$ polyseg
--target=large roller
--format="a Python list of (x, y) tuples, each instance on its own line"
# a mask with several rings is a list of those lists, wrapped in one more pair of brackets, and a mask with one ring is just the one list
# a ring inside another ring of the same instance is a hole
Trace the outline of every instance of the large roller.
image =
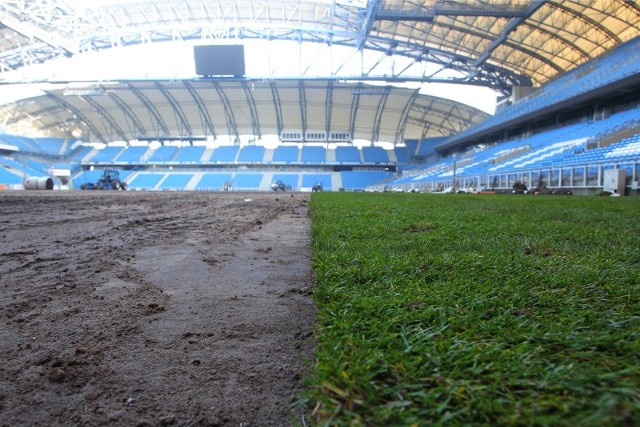
[(24, 188), (27, 190), (54, 190), (54, 182), (52, 178), (48, 177), (27, 177), (24, 181)]

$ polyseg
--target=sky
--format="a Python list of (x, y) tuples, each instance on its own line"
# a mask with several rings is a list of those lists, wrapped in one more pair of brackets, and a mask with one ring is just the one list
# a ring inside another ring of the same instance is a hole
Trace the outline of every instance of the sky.
[[(84, 82), (105, 84), (122, 79), (191, 79), (196, 77), (193, 53), (194, 42), (164, 42), (112, 48), (96, 52), (83, 53), (72, 58), (62, 58), (31, 66), (0, 76), (1, 79), (33, 83), (19, 84), (0, 84), (0, 105), (20, 99), (40, 95), (45, 90), (54, 88), (50, 82)], [(352, 48), (334, 46), (332, 50), (318, 44), (276, 41), (272, 42), (247, 40), (245, 44), (246, 76), (259, 78), (270, 77), (294, 77), (303, 73), (309, 77), (326, 77), (332, 75), (339, 68), (341, 74), (356, 77), (370, 70), (373, 64), (379, 62), (375, 72), (379, 75), (390, 73), (395, 69), (403, 69), (411, 61), (406, 58), (394, 58), (383, 56), (378, 52), (350, 55)], [(472, 106), (490, 114), (495, 114), (497, 92), (485, 87), (447, 83), (413, 83), (397, 84), (411, 88), (420, 88), (420, 93), (450, 99)], [(420, 75), (428, 65), (417, 64), (407, 70), (408, 75)]]
[[(123, 79), (188, 79), (196, 77), (193, 50), (194, 42), (164, 42), (113, 48), (96, 52), (83, 53), (72, 58), (62, 58), (24, 68), (0, 78), (24, 81), (105, 81)], [(378, 52), (368, 52), (352, 55), (353, 47), (333, 46), (332, 50), (321, 44), (278, 41), (273, 42), (253, 40), (246, 40), (245, 45), (246, 77), (293, 77), (301, 74), (326, 77), (333, 75), (339, 70), (339, 75), (357, 77), (370, 71), (374, 64), (378, 63), (373, 73), (379, 75), (390, 74), (395, 70), (400, 70), (411, 64), (411, 59), (397, 56), (390, 57)], [(427, 83), (406, 83), (406, 87), (419, 88), (422, 94), (433, 95), (465, 103), (491, 114), (495, 112), (497, 93), (489, 88), (468, 85)], [(436, 72), (439, 67), (422, 64), (414, 64), (405, 71), (405, 76), (419, 76)], [(11, 101), (17, 95), (6, 85), (0, 85), (0, 103)], [(456, 77), (439, 73), (440, 77)], [(234, 42), (227, 40), (230, 45)]]

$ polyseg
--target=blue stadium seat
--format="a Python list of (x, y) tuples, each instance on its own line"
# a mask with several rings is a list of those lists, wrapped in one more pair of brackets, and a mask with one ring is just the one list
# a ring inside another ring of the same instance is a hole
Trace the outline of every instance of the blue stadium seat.
[(151, 163), (156, 162), (172, 162), (177, 154), (178, 147), (172, 146), (162, 146), (152, 151), (152, 155), (148, 158), (147, 162)]
[(206, 146), (184, 146), (178, 154), (175, 159), (176, 162), (183, 163), (195, 163), (200, 162), (200, 160), (206, 150)]
[(238, 154), (239, 146), (221, 146), (214, 149), (211, 159), (212, 162), (230, 163), (235, 161), (236, 155)]
[(272, 180), (272, 181), (276, 181), (280, 180), (286, 185), (287, 185), (291, 186), (294, 191), (298, 189), (299, 175), (300, 174), (287, 173), (289, 174), (274, 174)]
[(262, 146), (244, 146), (240, 151), (238, 155), (237, 161), (243, 163), (262, 163), (264, 160), (265, 148)]
[(151, 190), (155, 188), (165, 175), (164, 173), (138, 173), (128, 184), (130, 189), (138, 189)]
[(274, 149), (273, 158), (273, 162), (277, 162), (290, 163), (298, 162), (298, 158), (300, 151), (297, 146), (279, 146)]
[(15, 185), (20, 184), (24, 181), (22, 177), (9, 171), (2, 166), (0, 166), (0, 184), (9, 185)]
[(147, 151), (148, 147), (146, 146), (128, 146), (118, 157), (116, 161), (124, 163), (138, 163), (140, 160), (143, 154)]
[(95, 163), (113, 163), (115, 159), (119, 154), (119, 153), (123, 151), (123, 147), (117, 146), (108, 146), (98, 151), (89, 161)]
[(158, 188), (164, 190), (184, 190), (186, 186), (193, 177), (193, 174), (175, 173), (171, 174), (168, 174), (164, 181), (160, 184)]
[(233, 185), (235, 189), (240, 190), (246, 190), (255, 191), (259, 190), (260, 186), (263, 176), (263, 174), (251, 173), (237, 173), (234, 180)]
[(363, 190), (368, 186), (375, 185), (386, 179), (393, 177), (392, 173), (384, 171), (341, 171), (342, 186), (344, 189), (353, 190)]
[(360, 156), (360, 151), (357, 147), (349, 146), (338, 146), (336, 149), (336, 161), (342, 163), (362, 163)]
[(387, 152), (381, 147), (377, 147), (363, 147), (362, 150), (363, 159), (365, 163), (389, 163), (389, 157)]
[(224, 184), (232, 181), (232, 173), (206, 173), (200, 179), (196, 186), (196, 190), (211, 191), (218, 191), (224, 189)]
[(302, 146), (301, 159), (302, 163), (321, 164), (326, 163), (326, 151), (325, 147), (317, 146)]
[(327, 174), (311, 174), (307, 173), (302, 175), (302, 188), (310, 188), (314, 186), (318, 182), (322, 183), (324, 191), (330, 191), (332, 188), (332, 178), (331, 174), (325, 173)]

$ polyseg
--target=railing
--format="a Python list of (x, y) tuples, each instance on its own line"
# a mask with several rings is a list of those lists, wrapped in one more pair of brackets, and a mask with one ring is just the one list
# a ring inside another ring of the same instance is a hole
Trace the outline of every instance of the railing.
[[(578, 165), (546, 167), (496, 173), (469, 175), (457, 175), (455, 179), (455, 188), (467, 188), (497, 190), (511, 190), (514, 184), (519, 183), (525, 184), (529, 188), (544, 186), (551, 189), (593, 189), (602, 188), (604, 184), (604, 169), (626, 169), (626, 186), (629, 187), (640, 179), (640, 160), (636, 159), (608, 161)], [(427, 182), (395, 184), (392, 188), (400, 188), (406, 191), (417, 189), (428, 191), (452, 187), (454, 183), (452, 176), (445, 179), (435, 177)]]

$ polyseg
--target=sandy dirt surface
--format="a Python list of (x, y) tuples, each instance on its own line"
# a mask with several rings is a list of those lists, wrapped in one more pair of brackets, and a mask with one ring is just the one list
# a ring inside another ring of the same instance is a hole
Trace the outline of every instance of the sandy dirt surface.
[(312, 280), (309, 249), (308, 193), (163, 193), (78, 191), (74, 192), (0, 192), (0, 420), (1, 426), (101, 425), (152, 426), (161, 425), (280, 426), (298, 422), (303, 409), (290, 406), (302, 386), (308, 360), (312, 358), (314, 308), (310, 296)]

